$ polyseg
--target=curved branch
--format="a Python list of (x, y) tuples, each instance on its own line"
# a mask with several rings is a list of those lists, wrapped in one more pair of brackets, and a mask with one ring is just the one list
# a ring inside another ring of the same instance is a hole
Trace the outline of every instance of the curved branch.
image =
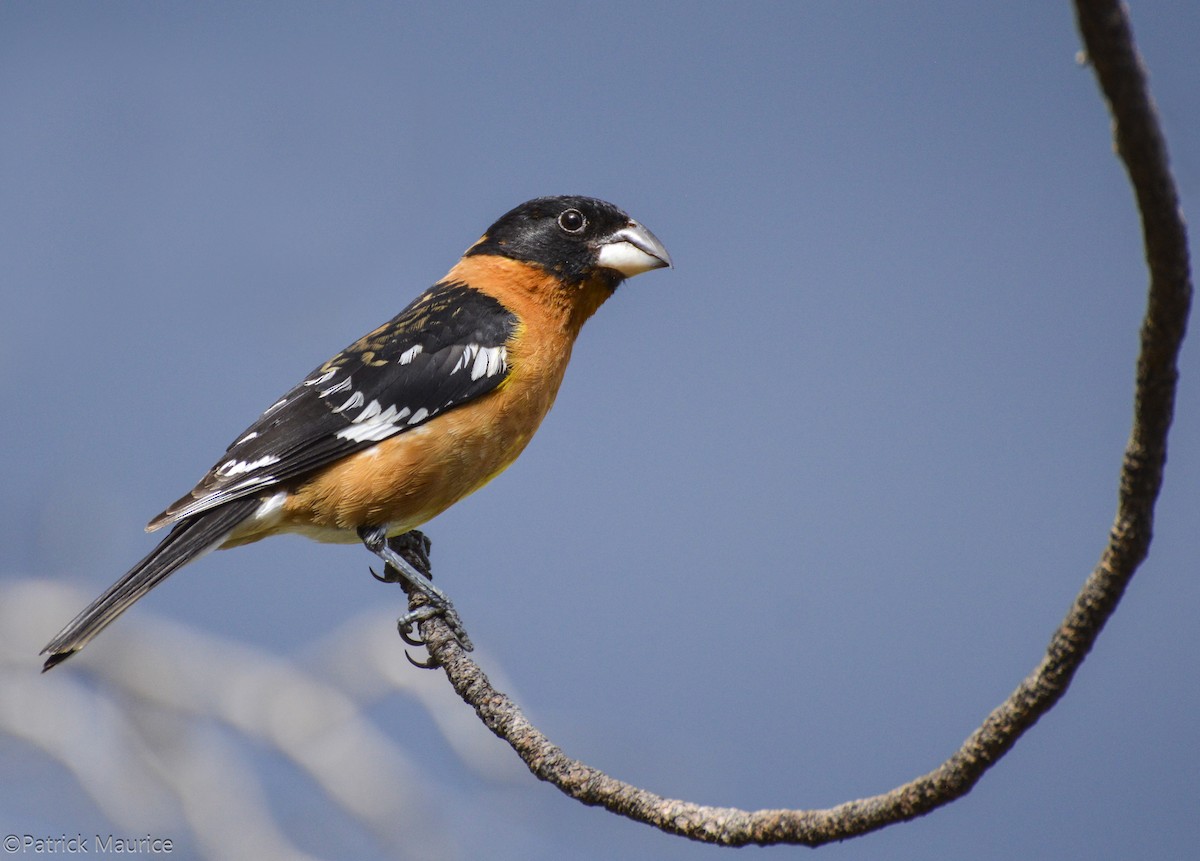
[(703, 806), (661, 797), (613, 778), (565, 754), (528, 721), (511, 699), (492, 687), (482, 670), (469, 658), (438, 617), (420, 625), (433, 660), (442, 666), (457, 693), (474, 708), (485, 724), (517, 751), (534, 775), (581, 801), (695, 840), (728, 845), (792, 843), (814, 846), (855, 836), (922, 815), (967, 793), (990, 767), (1062, 697), (1149, 548), (1154, 506), (1161, 484), (1178, 374), (1176, 360), (1185, 330), (1191, 292), (1185, 230), (1163, 140), (1124, 8), (1114, 0), (1075, 0), (1077, 19), (1087, 52), (1113, 116), (1116, 147), (1127, 168), (1141, 215), (1150, 283), (1137, 366), (1133, 427), (1121, 469), (1118, 509), (1106, 549), (1050, 642), (1041, 663), (946, 762), (927, 774), (889, 792), (822, 810), (744, 810)]

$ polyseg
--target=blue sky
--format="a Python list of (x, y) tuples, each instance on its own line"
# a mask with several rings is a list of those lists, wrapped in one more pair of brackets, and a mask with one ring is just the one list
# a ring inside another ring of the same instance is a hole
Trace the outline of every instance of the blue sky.
[[(667, 796), (738, 807), (820, 807), (885, 790), (937, 766), (1031, 668), (1101, 550), (1113, 515), (1146, 278), (1132, 198), (1067, 4), (851, 3), (175, 4), (0, 3), (0, 242), (6, 311), (0, 319), (8, 450), (0, 499), (0, 579), (62, 581), (94, 595), (153, 545), (141, 525), (195, 482), (233, 437), (309, 369), (391, 315), (442, 274), (495, 217), (530, 196), (579, 192), (615, 201), (662, 238), (677, 266), (629, 281), (585, 328), (557, 404), (534, 442), (509, 473), (430, 524), (437, 581), (452, 594), (489, 671), (501, 672), (533, 719), (571, 755)], [(1067, 696), (968, 797), (919, 821), (820, 851), (833, 858), (1185, 857), (1200, 839), (1200, 759), (1196, 755), (1200, 446), (1196, 351), (1188, 345), (1152, 555)], [(399, 612), (398, 597), (369, 579), (367, 552), (285, 538), (209, 557), (173, 578), (119, 623), (161, 616), (290, 660), (365, 611)], [(367, 716), (436, 784), (427, 794), (460, 857), (692, 859), (719, 853), (576, 804), (526, 776), (491, 784), (456, 761), (419, 709), (395, 696), (374, 703)], [(1200, 6), (1134, 3), (1134, 24), (1167, 134), (1186, 212), (1195, 215), (1200, 184)], [(0, 737), (8, 779), (0, 793), (0, 831), (114, 829), (64, 768), (19, 739)], [(269, 791), (277, 820), (314, 857), (389, 857), (264, 750), (241, 748)], [(62, 672), (90, 691), (116, 625)], [(9, 651), (3, 662), (37, 672), (35, 655)], [(36, 649), (67, 619), (47, 613)], [(197, 857), (203, 847), (184, 839), (175, 857)]]

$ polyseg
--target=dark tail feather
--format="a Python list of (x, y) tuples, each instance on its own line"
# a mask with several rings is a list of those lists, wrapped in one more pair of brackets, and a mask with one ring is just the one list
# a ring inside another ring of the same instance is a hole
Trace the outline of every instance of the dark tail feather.
[(41, 654), (49, 653), (42, 672), (57, 665), (81, 649), (103, 629), (145, 594), (179, 568), (220, 544), (238, 524), (253, 512), (261, 502), (256, 499), (244, 499), (231, 502), (210, 511), (195, 515), (178, 523), (157, 547), (87, 607), (47, 644)]

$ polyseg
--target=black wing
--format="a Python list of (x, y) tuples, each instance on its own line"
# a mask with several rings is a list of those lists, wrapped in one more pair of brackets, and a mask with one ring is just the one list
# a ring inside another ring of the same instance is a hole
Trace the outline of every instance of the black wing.
[(148, 528), (153, 529), (302, 476), (349, 454), (420, 425), (443, 412), (494, 390), (509, 373), (507, 342), (517, 328), (517, 317), (495, 299), (462, 283), (440, 282), (424, 293), (396, 317), (359, 340), (315, 370), (269, 408), (229, 446), (225, 455), (193, 489), (151, 522)]

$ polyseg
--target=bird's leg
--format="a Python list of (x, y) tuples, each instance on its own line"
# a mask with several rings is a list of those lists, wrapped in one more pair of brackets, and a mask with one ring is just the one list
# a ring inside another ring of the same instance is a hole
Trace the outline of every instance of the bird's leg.
[[(432, 541), (422, 532), (415, 529), (387, 539), (387, 546), (401, 555), (422, 575), (432, 581), (430, 553)], [(381, 582), (390, 583), (400, 583), (405, 594), (410, 594), (412, 588), (397, 569), (389, 563), (385, 565), (383, 574), (378, 574), (373, 567), (369, 568), (372, 575)], [(410, 646), (420, 647), (426, 644), (413, 633), (414, 623), (403, 618), (398, 621), (398, 633), (402, 640)], [(418, 666), (432, 668), (426, 663), (416, 661), (409, 656), (410, 662)]]
[(466, 651), (470, 651), (474, 648), (449, 597), (431, 582), (429, 555), (430, 541), (423, 533), (413, 530), (391, 539), (387, 538), (386, 527), (360, 527), (357, 532), (364, 546), (386, 562), (383, 575), (371, 573), (383, 582), (400, 582), (407, 594), (414, 588), (430, 602), (399, 617), (398, 628), (405, 641), (413, 645), (420, 644), (411, 637), (411, 632), (419, 622), (436, 615), (442, 615), (456, 638)]
[[(430, 557), (431, 541), (424, 533), (418, 530), (409, 531), (387, 539), (387, 546), (400, 555), (428, 580), (432, 580), (431, 562)], [(415, 647), (426, 646), (425, 642), (417, 635), (413, 633), (418, 620), (413, 612), (399, 618), (397, 626), (400, 637), (408, 644)], [(411, 588), (397, 569), (389, 563), (384, 567), (384, 577), (376, 577), (384, 582), (400, 582), (402, 590), (407, 594), (411, 595)], [(422, 668), (433, 669), (438, 666), (432, 657), (424, 662), (413, 659), (406, 651), (406, 656), (413, 665)], [(453, 620), (448, 620), (457, 637), (466, 634), (456, 613)], [(467, 645), (470, 651), (470, 643), (468, 638)], [(424, 610), (428, 605), (417, 610)], [(457, 619), (457, 626), (452, 622)]]
[(431, 540), (420, 530), (413, 529), (387, 540), (388, 546), (400, 554), (428, 580), (432, 580), (431, 561)]
[[(387, 546), (404, 557), (425, 579), (432, 580), (431, 563), (430, 559), (431, 541), (423, 532), (414, 529), (396, 536), (386, 539)], [(383, 575), (376, 572), (373, 567), (369, 568), (372, 575), (381, 582), (390, 583), (400, 583), (406, 595), (411, 591), (407, 581), (391, 563), (385, 566)]]

